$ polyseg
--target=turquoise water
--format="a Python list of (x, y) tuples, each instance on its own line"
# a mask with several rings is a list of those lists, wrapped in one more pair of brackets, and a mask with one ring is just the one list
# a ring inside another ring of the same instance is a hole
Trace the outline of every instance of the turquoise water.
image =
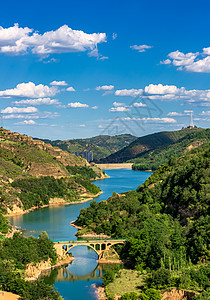
[[(70, 250), (75, 258), (75, 259), (72, 263), (65, 267), (51, 271), (45, 279), (53, 283), (65, 300), (91, 300), (96, 299), (94, 292), (93, 284), (102, 283), (102, 279), (100, 267), (97, 263), (97, 255), (94, 250), (89, 249), (85, 246), (78, 246)], [(75, 234), (77, 230), (69, 224), (78, 217), (81, 209), (90, 205), (91, 201), (89, 201), (84, 203), (38, 209), (28, 214), (8, 218), (12, 224), (25, 229), (25, 236), (32, 235), (37, 237), (41, 231), (46, 231), (51, 239), (55, 241), (66, 241), (76, 239)], [(106, 173), (110, 176), (107, 179), (94, 181), (94, 184), (100, 187), (103, 192), (99, 197), (95, 198), (97, 202), (105, 200), (112, 195), (113, 191), (119, 193), (135, 189), (147, 179), (152, 174), (149, 172), (133, 171), (129, 169), (120, 169), (116, 170), (106, 170)]]

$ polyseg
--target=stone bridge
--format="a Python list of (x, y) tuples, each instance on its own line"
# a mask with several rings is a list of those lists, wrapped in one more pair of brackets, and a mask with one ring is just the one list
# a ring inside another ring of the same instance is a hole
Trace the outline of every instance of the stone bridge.
[(103, 255), (104, 251), (106, 251), (110, 249), (113, 245), (120, 244), (124, 244), (126, 240), (124, 239), (102, 239), (98, 240), (94, 239), (96, 240), (85, 240), (69, 241), (65, 241), (55, 242), (54, 244), (54, 248), (55, 248), (58, 255), (63, 257), (64, 256), (74, 247), (77, 246), (87, 246), (91, 248), (98, 254), (98, 258), (101, 259)]

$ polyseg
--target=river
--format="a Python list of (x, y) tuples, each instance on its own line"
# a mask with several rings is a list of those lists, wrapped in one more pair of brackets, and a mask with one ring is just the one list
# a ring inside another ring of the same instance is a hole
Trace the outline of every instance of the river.
[[(77, 246), (71, 250), (75, 260), (67, 266), (51, 271), (46, 278), (46, 280), (52, 282), (65, 300), (92, 300), (96, 298), (92, 285), (95, 283), (102, 283), (102, 276), (103, 266), (97, 265), (97, 254), (91, 249), (89, 249), (85, 246)], [(38, 237), (41, 231), (46, 231), (51, 239), (55, 241), (59, 241), (76, 240), (75, 234), (77, 230), (70, 225), (70, 222), (74, 221), (78, 216), (81, 209), (89, 206), (91, 201), (85, 202), (85, 203), (66, 205), (68, 206), (58, 206), (48, 207), (36, 210), (24, 215), (9, 217), (10, 223), (25, 230), (25, 236), (31, 235)], [(97, 202), (105, 200), (112, 195), (113, 191), (120, 193), (130, 190), (136, 189), (138, 185), (142, 184), (151, 174), (150, 172), (133, 171), (129, 169), (111, 169), (106, 171), (109, 177), (108, 179), (94, 181), (94, 184), (100, 187), (103, 192), (99, 197), (95, 198)]]

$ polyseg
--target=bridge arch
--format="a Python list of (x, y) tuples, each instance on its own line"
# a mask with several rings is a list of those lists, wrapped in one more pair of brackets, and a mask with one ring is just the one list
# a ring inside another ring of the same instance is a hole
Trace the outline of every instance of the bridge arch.
[(97, 255), (99, 258), (99, 253), (97, 251), (94, 247), (94, 245), (85, 245), (78, 244), (74, 245), (69, 245), (69, 248), (67, 245), (63, 245), (63, 246), (67, 246), (67, 249), (62, 248), (66, 251), (65, 252), (64, 254), (70, 253), (69, 252), (70, 250), (78, 246), (86, 246), (88, 249), (88, 247), (94, 250), (94, 251)]

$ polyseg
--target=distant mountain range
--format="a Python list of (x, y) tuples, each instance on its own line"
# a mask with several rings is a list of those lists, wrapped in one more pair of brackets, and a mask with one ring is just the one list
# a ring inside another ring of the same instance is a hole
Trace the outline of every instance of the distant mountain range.
[(46, 143), (48, 143), (54, 146), (58, 147), (71, 153), (78, 151), (92, 151), (94, 156), (94, 161), (98, 161), (108, 156), (113, 153), (114, 153), (127, 146), (137, 138), (137, 137), (133, 136), (129, 134), (122, 134), (120, 135), (111, 136), (107, 135), (100, 135), (95, 137), (83, 139), (73, 139), (61, 141), (62, 140), (57, 140), (53, 141), (46, 139), (41, 139)]
[(171, 155), (180, 155), (183, 151), (192, 149), (204, 143), (210, 139), (210, 129), (194, 128), (186, 128), (181, 130), (177, 131), (160, 132), (148, 135), (138, 138), (133, 142), (127, 146), (117, 152), (112, 154), (105, 158), (100, 160), (100, 163), (115, 163), (132, 162), (134, 163), (133, 168), (135, 170), (146, 170), (150, 169), (154, 170), (158, 168), (162, 164), (167, 162)]

